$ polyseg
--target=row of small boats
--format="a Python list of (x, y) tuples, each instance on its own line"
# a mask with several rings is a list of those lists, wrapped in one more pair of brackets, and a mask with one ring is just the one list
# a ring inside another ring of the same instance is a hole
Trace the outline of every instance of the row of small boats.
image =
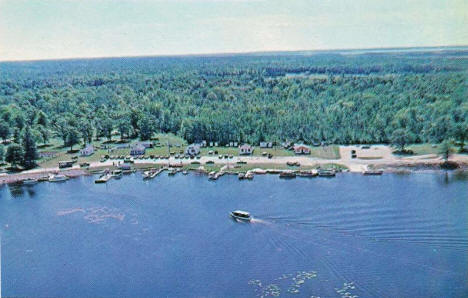
[(281, 178), (288, 178), (305, 177), (334, 177), (337, 173), (333, 170), (313, 170), (309, 171), (301, 171), (297, 172), (291, 171), (284, 171), (279, 174), (280, 179)]
[[(95, 183), (105, 183), (112, 179), (120, 179), (124, 173), (124, 171), (124, 170), (117, 169), (110, 172), (108, 171), (104, 172), (99, 178), (95, 180)], [(125, 172), (127, 174), (133, 172), (131, 171), (129, 172)]]
[(40, 177), (36, 179), (37, 178), (27, 178), (16, 182), (16, 184), (27, 185), (34, 185), (38, 183), (39, 182), (60, 182), (68, 180), (69, 178), (68, 176), (60, 174), (48, 174), (50, 175)]

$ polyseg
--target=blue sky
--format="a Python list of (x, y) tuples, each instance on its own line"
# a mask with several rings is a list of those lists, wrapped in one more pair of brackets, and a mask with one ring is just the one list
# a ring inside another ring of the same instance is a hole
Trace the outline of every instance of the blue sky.
[(58, 0), (0, 0), (0, 60), (17, 60), (88, 57), (156, 55), (266, 51), (394, 47), (456, 45), (468, 45), (468, 1), (463, 0), (266, 0)]

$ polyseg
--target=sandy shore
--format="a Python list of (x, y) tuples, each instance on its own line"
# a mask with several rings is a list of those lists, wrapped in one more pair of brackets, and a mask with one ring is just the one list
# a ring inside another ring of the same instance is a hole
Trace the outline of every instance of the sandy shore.
[[(241, 161), (266, 169), (275, 165), (284, 165), (288, 162), (299, 162), (301, 167), (311, 167), (329, 164), (338, 164), (348, 168), (350, 172), (361, 172), (366, 169), (371, 168), (385, 169), (393, 171), (400, 169), (410, 170), (413, 168), (437, 168), (443, 161), (440, 157), (434, 154), (402, 157), (393, 155), (390, 147), (383, 145), (376, 145), (369, 149), (362, 149), (357, 146), (340, 146), (340, 159), (321, 159), (308, 156), (288, 156), (274, 157), (270, 159), (266, 157), (250, 156), (235, 157), (231, 159), (220, 159), (216, 156), (204, 156), (197, 160), (202, 165), (209, 161), (211, 161), (218, 165), (234, 165)], [(22, 180), (26, 178), (38, 178), (46, 175), (50, 173), (62, 173), (70, 177), (74, 177), (88, 174), (94, 169), (115, 167), (119, 161), (124, 162), (121, 160), (109, 160), (105, 162), (97, 162), (91, 163), (89, 169), (83, 169), (76, 165), (72, 168), (60, 169), (58, 167), (46, 168), (38, 168), (14, 174), (4, 174), (0, 176), (0, 184), (7, 183), (11, 183)], [(158, 166), (181, 165), (189, 165), (196, 160), (186, 159), (176, 159), (172, 157), (168, 160), (135, 160), (135, 166), (151, 165)], [(450, 160), (455, 162), (464, 168), (468, 167), (468, 155), (455, 154), (450, 157)], [(351, 150), (355, 150), (359, 158), (351, 158)]]

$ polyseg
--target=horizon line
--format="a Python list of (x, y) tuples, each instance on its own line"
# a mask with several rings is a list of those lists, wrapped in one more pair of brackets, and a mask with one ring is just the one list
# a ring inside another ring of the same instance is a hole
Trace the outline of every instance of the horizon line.
[(391, 50), (402, 50), (402, 51), (414, 49), (432, 49), (455, 48), (468, 48), (468, 44), (463, 45), (441, 45), (419, 46), (384, 47), (345, 48), (315, 49), (285, 50), (250, 51), (231, 52), (227, 51), (228, 52), (197, 53), (175, 54), (171, 54), (127, 55), (105, 56), (93, 56), (87, 57), (85, 56), (77, 57), (50, 58), (7, 60), (0, 60), (0, 63), (10, 63), (33, 62), (58, 61), (71, 60), (85, 60), (104, 59), (127, 58), (164, 58), (175, 57), (173, 58), (192, 57), (229, 56), (237, 56), (248, 55), (263, 54), (286, 53), (317, 52), (328, 52), (351, 51), (368, 51)]

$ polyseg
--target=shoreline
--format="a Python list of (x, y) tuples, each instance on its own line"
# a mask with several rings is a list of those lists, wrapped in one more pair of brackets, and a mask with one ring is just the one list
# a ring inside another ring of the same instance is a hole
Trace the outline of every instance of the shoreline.
[[(441, 167), (443, 161), (440, 157), (426, 156), (399, 157), (372, 159), (322, 159), (303, 156), (273, 157), (273, 158), (248, 156), (229, 159), (220, 159), (210, 156), (203, 156), (199, 159), (180, 160), (172, 157), (166, 160), (136, 160), (131, 165), (137, 172), (156, 167), (177, 168), (207, 174), (212, 171), (222, 171), (227, 174), (233, 174), (259, 169), (266, 172), (256, 174), (268, 174), (272, 173), (305, 171), (320, 168), (334, 168), (341, 172), (360, 173), (369, 169), (377, 169), (382, 170), (386, 173), (412, 173), (432, 171), (444, 171)], [(124, 161), (120, 159), (91, 163), (88, 168), (80, 168), (79, 164), (69, 168), (61, 169), (57, 167), (45, 168), (38, 168), (17, 173), (0, 175), (0, 184), (18, 183), (27, 178), (32, 178), (36, 179), (51, 174), (61, 173), (71, 178), (87, 175), (93, 175), (93, 171), (108, 169), (118, 169), (118, 164)], [(458, 166), (457, 171), (468, 172), (468, 155), (454, 155), (449, 161), (456, 162)], [(286, 162), (296, 162), (301, 165), (294, 167), (286, 166)]]

